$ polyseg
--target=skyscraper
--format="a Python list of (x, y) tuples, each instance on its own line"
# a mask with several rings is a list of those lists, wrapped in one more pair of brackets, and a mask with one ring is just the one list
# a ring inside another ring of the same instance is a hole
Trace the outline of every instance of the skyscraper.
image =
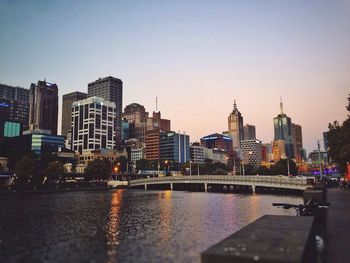
[(28, 129), (29, 121), (29, 90), (21, 87), (15, 87), (7, 85), (0, 84), (0, 98), (4, 104), (8, 105), (9, 109), (9, 120), (21, 123), (23, 131), (24, 130)]
[(46, 80), (43, 81), (40, 81), (36, 84), (32, 83), (30, 87), (29, 96), (30, 107), (29, 116), (29, 127), (32, 131), (37, 129), (46, 130), (50, 130), (52, 134), (57, 135), (58, 109), (58, 88), (56, 84), (46, 82)]
[(72, 150), (77, 151), (81, 153), (85, 150), (108, 149), (113, 149), (115, 146), (115, 104), (98, 97), (92, 97), (84, 100), (74, 102), (71, 108), (72, 112)]
[(69, 130), (71, 130), (72, 123), (72, 119), (71, 115), (72, 111), (72, 106), (73, 102), (85, 99), (87, 98), (87, 94), (85, 93), (80, 92), (76, 91), (68, 94), (63, 95), (62, 102), (62, 119), (61, 134), (66, 137)]
[(236, 102), (234, 100), (234, 105), (233, 110), (230, 114), (228, 118), (228, 132), (230, 135), (232, 139), (232, 143), (233, 149), (234, 150), (236, 151), (240, 149), (240, 143), (243, 139), (243, 118), (241, 114), (237, 108)]
[(190, 161), (190, 149), (189, 140), (190, 140), (188, 135), (178, 133), (169, 131), (171, 132), (161, 132), (160, 135), (160, 159), (163, 160), (169, 160), (176, 163), (185, 163)]
[(244, 124), (243, 130), (243, 134), (244, 140), (255, 140), (256, 138), (256, 130), (254, 125), (246, 124), (245, 126)]
[(294, 158), (294, 153), (292, 137), (292, 133), (291, 118), (287, 116), (287, 115), (283, 113), (283, 104), (281, 100), (280, 105), (280, 114), (278, 114), (278, 116), (274, 118), (274, 141), (281, 140), (285, 141), (286, 152), (287, 158)]
[(116, 135), (116, 146), (118, 149), (121, 145), (122, 113), (123, 91), (123, 83), (120, 79), (110, 76), (102, 79), (100, 78), (93, 82), (88, 84), (88, 97), (93, 97), (95, 96), (100, 97), (108, 101), (115, 103), (116, 111), (116, 121), (115, 125)]
[(304, 157), (303, 150), (302, 130), (302, 128), (300, 125), (292, 123), (292, 137), (294, 153), (294, 156), (297, 162), (301, 162)]

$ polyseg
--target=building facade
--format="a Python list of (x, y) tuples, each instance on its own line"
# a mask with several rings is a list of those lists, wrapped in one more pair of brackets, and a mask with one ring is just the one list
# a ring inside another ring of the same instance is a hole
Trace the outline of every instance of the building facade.
[(22, 129), (27, 130), (29, 126), (29, 90), (21, 87), (15, 87), (7, 85), (0, 84), (0, 104), (6, 104), (9, 108), (9, 121), (17, 122), (21, 123)]
[(241, 141), (241, 146), (244, 164), (250, 164), (256, 168), (260, 167), (261, 166), (262, 158), (262, 145), (261, 141), (257, 140), (245, 140)]
[(192, 144), (190, 148), (191, 161), (194, 163), (204, 163), (205, 161), (205, 147), (198, 144)]
[(43, 130), (50, 130), (52, 134), (57, 135), (58, 109), (58, 88), (56, 84), (45, 82), (47, 81), (38, 81), (37, 84), (32, 83), (30, 87), (29, 96), (30, 107), (29, 114), (29, 129), (33, 131), (38, 129)]
[(96, 97), (91, 97), (84, 100), (73, 102), (72, 107), (72, 150), (81, 154), (85, 151), (88, 150), (88, 151), (102, 149), (113, 149), (115, 146), (115, 105), (113, 102), (107, 101), (102, 98)]
[(292, 136), (292, 128), (291, 119), (287, 115), (283, 113), (283, 104), (281, 101), (280, 106), (280, 114), (278, 114), (278, 116), (274, 118), (274, 141), (281, 140), (285, 141), (286, 153), (288, 159), (293, 159), (294, 157), (294, 152)]
[(230, 114), (228, 118), (228, 131), (232, 139), (232, 149), (236, 151), (240, 149), (240, 143), (242, 139), (243, 141), (243, 118), (241, 114), (237, 108), (236, 102), (234, 101), (233, 111)]
[(136, 165), (136, 163), (138, 160), (145, 159), (145, 147), (140, 147), (142, 148), (132, 148), (131, 151), (131, 157), (130, 159), (132, 163)]
[(68, 94), (63, 95), (62, 100), (62, 112), (61, 135), (65, 136), (67, 138), (68, 131), (72, 130), (71, 129), (72, 121), (72, 115), (71, 117), (72, 111), (72, 106), (73, 102), (82, 100), (87, 98), (87, 94), (85, 93), (80, 92), (76, 91)]
[(123, 97), (123, 83), (120, 79), (110, 76), (105, 78), (100, 78), (97, 80), (88, 84), (88, 97), (92, 97), (96, 96), (102, 98), (115, 104), (115, 134), (116, 132), (115, 143), (117, 148), (120, 148), (122, 140), (121, 138), (122, 136), (122, 113), (123, 107), (122, 109)]
[(185, 134), (182, 134), (174, 132), (161, 132), (160, 135), (160, 159), (163, 160), (167, 160), (176, 163), (185, 163), (190, 161), (190, 151), (189, 136)]
[(292, 123), (292, 140), (294, 152), (294, 157), (297, 163), (301, 163), (304, 158), (303, 149), (302, 128), (300, 125), (293, 123)]
[(146, 147), (146, 159), (149, 160), (159, 160), (160, 158), (160, 132), (157, 128), (156, 130), (151, 130), (146, 132), (146, 137), (145, 141)]
[(244, 140), (255, 140), (256, 138), (256, 129), (254, 125), (247, 124), (243, 126), (243, 134)]
[(227, 151), (231, 151), (232, 149), (232, 139), (231, 137), (216, 133), (215, 134), (211, 134), (201, 138), (200, 141), (201, 141), (201, 145), (205, 147), (210, 149), (214, 148)]

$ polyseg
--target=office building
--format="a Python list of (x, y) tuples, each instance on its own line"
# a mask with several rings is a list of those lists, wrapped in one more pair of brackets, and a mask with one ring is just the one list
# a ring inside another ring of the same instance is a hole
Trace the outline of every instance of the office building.
[(29, 90), (21, 87), (15, 87), (7, 85), (0, 84), (0, 104), (6, 104), (9, 108), (9, 117), (8, 121), (17, 122), (21, 123), (22, 129), (24, 130), (28, 129), (29, 125)]
[(293, 123), (292, 124), (292, 140), (294, 153), (294, 157), (297, 163), (303, 162), (302, 161), (304, 158), (303, 154), (303, 145), (302, 132), (302, 128), (300, 125)]
[(122, 114), (123, 92), (123, 83), (120, 79), (109, 76), (105, 78), (100, 78), (97, 80), (88, 84), (88, 97), (94, 97), (94, 96), (102, 98), (107, 101), (115, 103), (115, 128), (116, 136), (115, 140), (117, 149), (121, 147), (122, 138)]
[(243, 136), (244, 140), (255, 140), (256, 138), (256, 130), (254, 125), (247, 124), (243, 126)]
[(36, 130), (50, 130), (52, 134), (57, 135), (58, 109), (58, 89), (56, 84), (50, 83), (45, 81), (40, 81), (36, 84), (32, 83), (30, 87), (29, 96), (30, 109), (29, 112), (29, 129), (33, 131)]
[(293, 159), (294, 157), (294, 151), (292, 137), (292, 131), (291, 118), (284, 114), (283, 109), (283, 104), (281, 100), (280, 105), (280, 114), (278, 114), (278, 116), (274, 118), (274, 141), (281, 140), (285, 141), (286, 153), (288, 159)]
[(190, 146), (190, 150), (191, 160), (193, 163), (204, 163), (205, 161), (205, 149), (207, 149), (203, 146), (199, 145), (199, 143), (194, 143)]
[(84, 100), (73, 102), (72, 107), (72, 150), (81, 154), (85, 151), (101, 149), (113, 149), (115, 146), (115, 105), (113, 102), (107, 101), (102, 98), (96, 97), (91, 97)]
[(147, 128), (147, 124), (148, 112), (147, 113), (144, 107), (144, 106), (137, 103), (133, 103), (128, 105), (124, 108), (123, 117), (123, 119), (127, 120), (128, 124), (129, 124), (128, 128), (129, 134), (128, 133), (128, 138), (135, 138), (140, 140), (140, 142), (145, 143), (145, 140)]
[(261, 166), (262, 158), (262, 145), (261, 141), (257, 140), (245, 140), (241, 141), (241, 146), (244, 164), (250, 164), (256, 168), (260, 167)]
[(240, 149), (240, 143), (242, 139), (243, 141), (243, 118), (241, 114), (237, 108), (236, 101), (234, 101), (233, 109), (228, 118), (228, 131), (232, 139), (232, 149), (236, 151)]
[(209, 149), (214, 148), (227, 151), (232, 151), (232, 139), (231, 137), (216, 133), (214, 133), (206, 136), (200, 139), (201, 143), (201, 145)]
[(171, 131), (171, 121), (167, 119), (162, 119), (161, 116), (161, 112), (159, 111), (157, 112), (153, 111), (152, 116), (147, 118), (147, 130), (158, 129), (159, 129), (162, 131)]
[(146, 159), (149, 160), (159, 160), (160, 158), (160, 132), (157, 128), (156, 130), (152, 130), (146, 131), (145, 146), (146, 144)]
[(160, 159), (163, 160), (167, 160), (176, 163), (185, 163), (190, 161), (190, 151), (189, 136), (187, 135), (174, 132), (161, 132), (160, 135)]
[(138, 160), (145, 159), (146, 149), (145, 147), (140, 147), (142, 148), (131, 148), (131, 152), (130, 159), (133, 164), (136, 165), (136, 163)]
[(152, 130), (169, 131), (171, 126), (170, 124), (170, 120), (164, 119), (161, 118), (161, 112), (153, 112), (152, 117), (149, 117), (149, 113), (145, 110), (144, 106), (137, 103), (132, 103), (124, 107), (123, 118), (127, 120), (129, 124), (129, 138), (134, 138), (139, 139), (141, 143), (145, 144), (146, 136), (146, 131)]
[(63, 95), (62, 100), (62, 117), (61, 134), (67, 138), (68, 132), (70, 129), (71, 131), (72, 119), (71, 115), (72, 111), (72, 106), (73, 102), (82, 100), (87, 98), (87, 95), (88, 94), (76, 91), (71, 93)]

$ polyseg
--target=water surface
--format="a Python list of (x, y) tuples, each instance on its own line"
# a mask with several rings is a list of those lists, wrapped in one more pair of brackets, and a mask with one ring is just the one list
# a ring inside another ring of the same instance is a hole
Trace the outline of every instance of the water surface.
[(300, 196), (280, 196), (253, 194), (232, 194), (168, 191), (116, 190), (108, 192), (75, 192), (44, 194), (0, 195), (0, 262), (200, 262), (200, 253), (206, 249), (264, 214), (275, 214), (294, 215), (295, 211), (288, 211), (271, 206), (272, 202), (287, 202), (297, 204), (303, 202)]

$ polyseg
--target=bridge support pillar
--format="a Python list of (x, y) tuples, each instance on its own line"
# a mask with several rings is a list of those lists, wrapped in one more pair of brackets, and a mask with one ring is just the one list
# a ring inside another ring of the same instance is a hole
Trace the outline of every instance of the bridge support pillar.
[(206, 193), (208, 189), (207, 184), (208, 183), (204, 183), (204, 189)]
[(252, 185), (252, 191), (254, 194), (256, 190), (255, 187), (256, 189), (255, 185)]
[(147, 186), (149, 185), (145, 184), (144, 187), (145, 190), (147, 190)]
[(170, 188), (172, 192), (173, 189), (173, 183), (170, 183)]

